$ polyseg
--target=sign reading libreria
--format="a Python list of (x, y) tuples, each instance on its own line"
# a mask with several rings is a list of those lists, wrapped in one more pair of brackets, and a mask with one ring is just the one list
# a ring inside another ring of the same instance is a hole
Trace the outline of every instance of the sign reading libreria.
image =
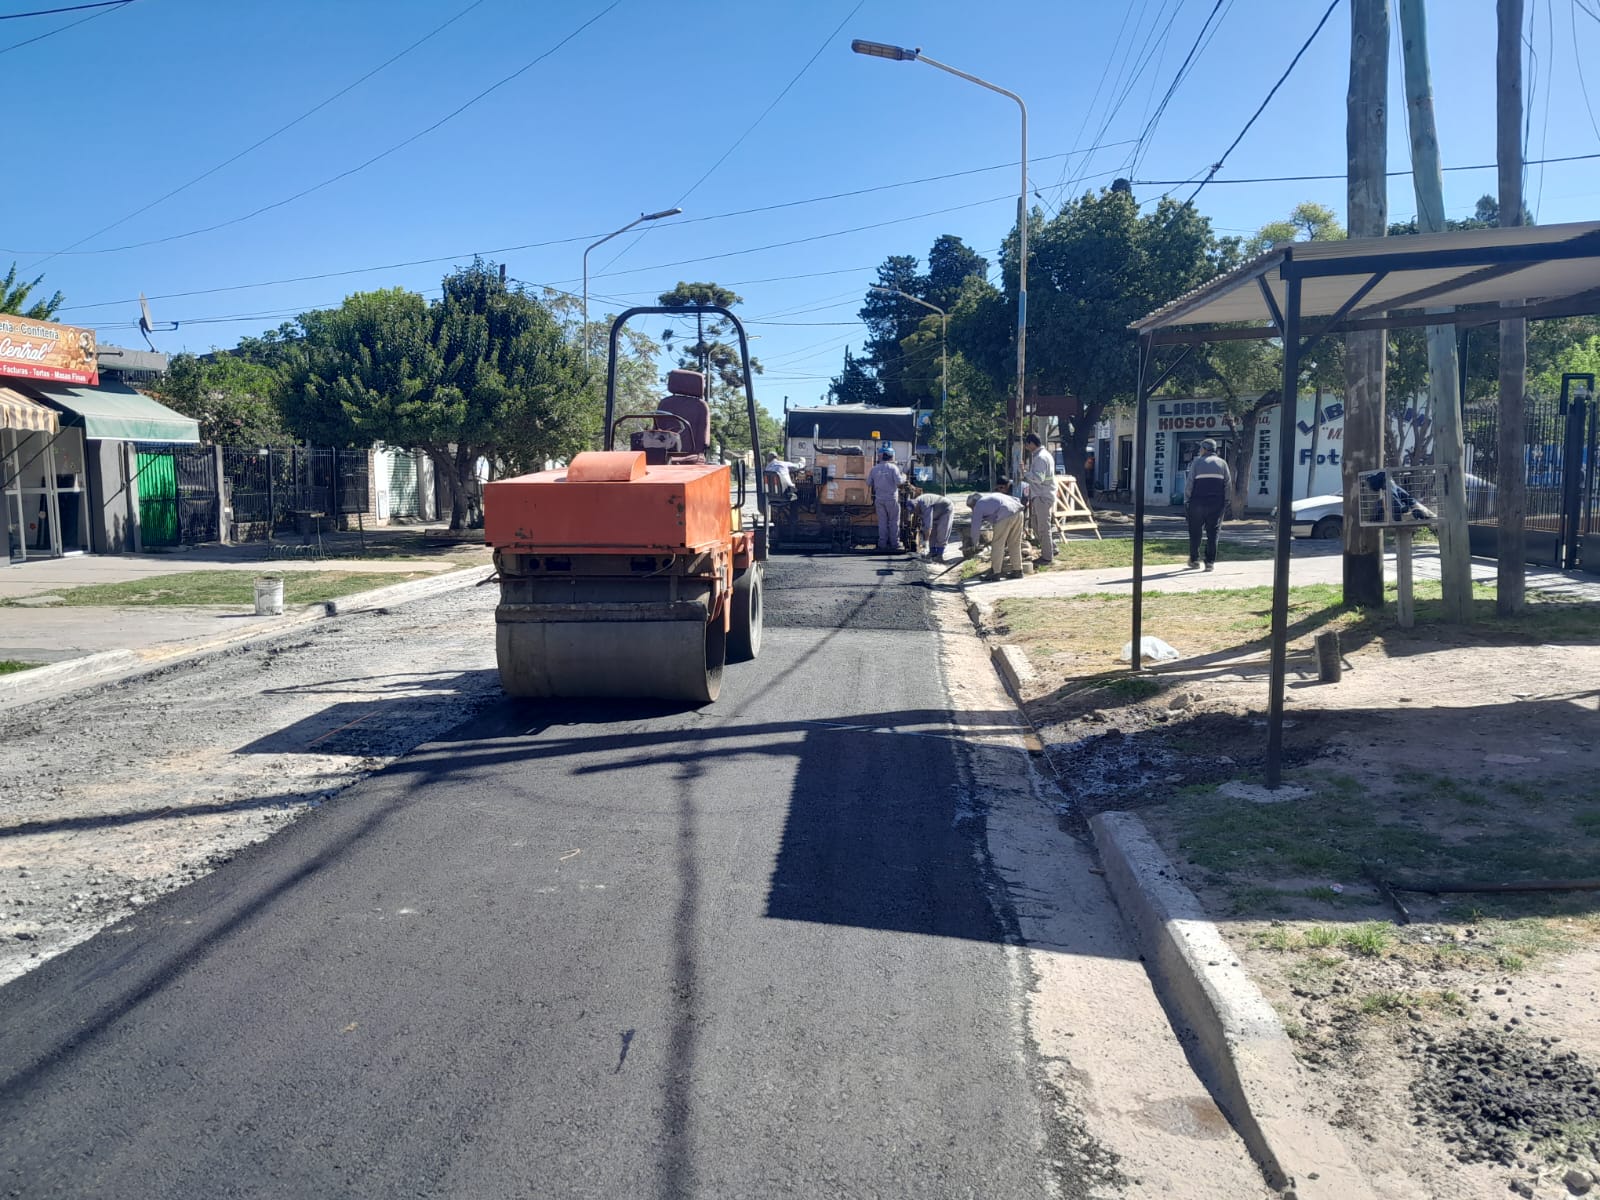
[(0, 375), (69, 384), (98, 385), (97, 347), (94, 331), (87, 329), (7, 315), (0, 317)]

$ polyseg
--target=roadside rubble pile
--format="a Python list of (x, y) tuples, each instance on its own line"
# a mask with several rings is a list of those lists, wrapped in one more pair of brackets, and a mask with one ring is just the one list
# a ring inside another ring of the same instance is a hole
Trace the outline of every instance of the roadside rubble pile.
[(1506, 1166), (1527, 1165), (1556, 1158), (1572, 1161), (1600, 1159), (1600, 1079), (1576, 1053), (1557, 1049), (1555, 1039), (1469, 1028), (1449, 1038), (1433, 1039), (1418, 1030), (1414, 1034), (1421, 1070), (1411, 1089), (1420, 1111), (1418, 1121), (1434, 1124), (1461, 1162), (1495, 1162)]

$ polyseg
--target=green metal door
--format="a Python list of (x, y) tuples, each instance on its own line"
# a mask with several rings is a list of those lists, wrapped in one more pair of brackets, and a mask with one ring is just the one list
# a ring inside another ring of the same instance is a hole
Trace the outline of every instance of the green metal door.
[(171, 546), (179, 543), (179, 526), (177, 506), (177, 483), (174, 455), (169, 451), (138, 451), (137, 458), (141, 540), (144, 546)]

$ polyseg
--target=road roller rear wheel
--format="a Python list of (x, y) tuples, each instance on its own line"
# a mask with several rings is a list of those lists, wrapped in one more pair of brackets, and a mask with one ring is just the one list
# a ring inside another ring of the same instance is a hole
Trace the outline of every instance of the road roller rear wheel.
[(613, 697), (710, 703), (719, 696), (727, 654), (728, 636), (719, 618), (706, 622), (513, 621), (497, 625), (497, 658), (502, 687), (508, 695), (523, 697)]
[(764, 593), (762, 564), (754, 562), (734, 580), (731, 598), (731, 629), (728, 636), (727, 660), (736, 663), (754, 660), (760, 652), (763, 633)]

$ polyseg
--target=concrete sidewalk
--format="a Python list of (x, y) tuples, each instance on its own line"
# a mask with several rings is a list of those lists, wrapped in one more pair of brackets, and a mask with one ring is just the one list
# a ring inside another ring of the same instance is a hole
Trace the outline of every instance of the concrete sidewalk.
[[(1133, 583), (1131, 566), (1078, 571), (1056, 571), (1030, 574), (1020, 579), (999, 581), (970, 580), (964, 585), (970, 595), (986, 604), (1013, 597), (1061, 596), (1094, 593), (1132, 594)], [(1228, 561), (1221, 557), (1214, 571), (1193, 570), (1181, 565), (1148, 566), (1144, 574), (1143, 590), (1179, 592), (1264, 587), (1273, 585), (1273, 560)], [(1290, 585), (1341, 584), (1343, 568), (1340, 542), (1296, 541), (1290, 563)], [(1531, 566), (1526, 568), (1527, 589), (1568, 599), (1600, 602), (1600, 576)], [(1436, 545), (1420, 545), (1414, 549), (1414, 574), (1417, 579), (1438, 579), (1440, 572)], [(1473, 559), (1472, 568), (1474, 581), (1493, 583), (1497, 573), (1494, 559)], [(1385, 579), (1395, 579), (1395, 556), (1391, 553), (1385, 555)]]
[[(198, 645), (257, 629), (265, 632), (283, 625), (285, 617), (255, 616), (252, 606), (45, 606), (0, 607), (0, 659), (45, 664), (110, 650), (155, 651), (193, 643)], [(37, 560), (0, 568), (0, 601), (44, 596), (73, 587), (129, 582), (157, 576), (223, 570), (267, 576), (302, 571), (363, 573), (379, 575), (440, 574), (483, 559), (469, 548), (420, 558), (264, 558), (262, 544), (213, 546), (162, 554), (126, 555), (87, 555)], [(406, 533), (415, 534), (419, 527), (406, 527)]]

